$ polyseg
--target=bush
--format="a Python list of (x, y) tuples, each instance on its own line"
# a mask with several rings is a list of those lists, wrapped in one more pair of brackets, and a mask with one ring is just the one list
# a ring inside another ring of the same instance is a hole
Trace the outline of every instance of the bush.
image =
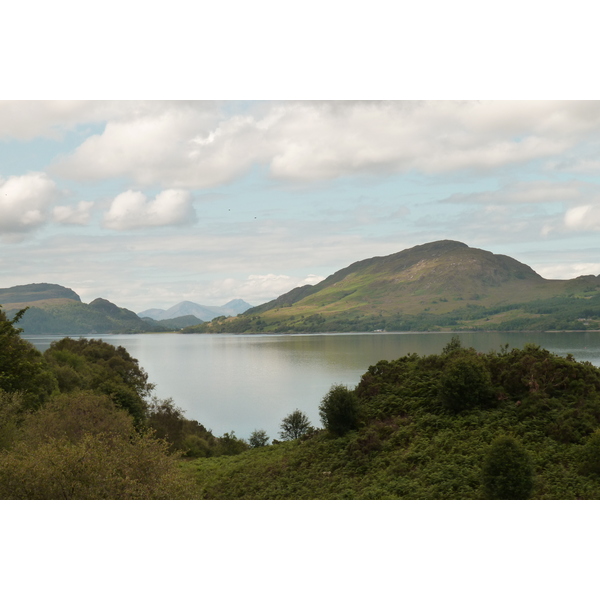
[(234, 431), (229, 432), (231, 433), (226, 433), (218, 439), (217, 437), (217, 444), (213, 451), (213, 456), (228, 455), (237, 455), (249, 449), (249, 445), (242, 439), (237, 438)]
[(86, 434), (75, 444), (64, 438), (51, 438), (38, 445), (16, 444), (11, 451), (0, 454), (0, 499), (114, 499), (183, 499), (192, 497), (192, 487), (180, 471), (177, 458), (168, 454), (166, 442), (132, 430), (130, 438), (114, 437), (103, 434)]
[(482, 474), (484, 492), (486, 499), (509, 500), (522, 500), (530, 498), (533, 487), (533, 471), (528, 453), (513, 437), (503, 436), (493, 442), (486, 456), (483, 467)]
[(49, 401), (39, 410), (26, 416), (17, 434), (17, 440), (8, 451), (0, 452), (0, 499), (174, 499), (191, 497), (191, 486), (179, 470), (179, 456), (168, 455), (168, 442), (154, 438), (151, 432), (140, 433), (135, 429), (133, 417), (123, 410), (117, 408), (109, 398), (82, 392), (57, 397)]
[(600, 430), (592, 434), (582, 448), (580, 453), (581, 459), (581, 466), (580, 470), (582, 474), (587, 475), (593, 474), (600, 475)]
[(448, 364), (441, 376), (439, 386), (439, 397), (445, 406), (455, 413), (477, 406), (485, 406), (492, 403), (494, 394), (490, 375), (485, 365), (473, 356), (464, 356)]
[(341, 436), (358, 427), (359, 413), (359, 408), (358, 399), (355, 393), (346, 386), (342, 385), (334, 385), (324, 397), (319, 408), (319, 412), (323, 426), (329, 431), (336, 435)]
[(107, 436), (128, 438), (133, 428), (133, 418), (124, 410), (116, 408), (114, 404), (108, 397), (88, 392), (75, 392), (75, 393), (56, 396), (39, 409), (24, 418), (19, 438), (31, 446), (45, 442), (52, 438), (64, 438), (70, 442), (77, 443), (87, 434), (102, 434)]

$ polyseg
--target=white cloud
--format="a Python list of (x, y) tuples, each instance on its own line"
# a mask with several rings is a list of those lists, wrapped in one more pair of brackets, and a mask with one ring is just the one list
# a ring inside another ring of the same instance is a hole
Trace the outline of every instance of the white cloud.
[(154, 200), (149, 200), (142, 192), (130, 190), (120, 194), (113, 200), (104, 220), (104, 226), (110, 229), (125, 230), (189, 224), (195, 222), (196, 216), (192, 203), (192, 197), (190, 193), (184, 190), (169, 189), (159, 193)]
[(571, 279), (585, 275), (596, 275), (600, 274), (600, 263), (596, 262), (587, 262), (583, 263), (577, 263), (559, 264), (548, 266), (542, 266), (534, 269), (536, 272), (546, 279), (561, 279), (559, 280)]
[(308, 181), (331, 179), (348, 174), (415, 171), (437, 173), (466, 169), (486, 170), (561, 156), (562, 161), (578, 144), (592, 142), (600, 130), (600, 102), (299, 102), (254, 104), (243, 113), (228, 114), (212, 103), (194, 103), (142, 103), (109, 119), (103, 134), (91, 136), (70, 155), (59, 160), (52, 172), (78, 180), (92, 180), (110, 177), (125, 177), (139, 185), (157, 185), (181, 188), (206, 188), (228, 182), (255, 165), (268, 165), (274, 178)]
[(90, 201), (81, 201), (75, 206), (58, 206), (54, 207), (52, 212), (54, 221), (60, 223), (78, 225), (87, 225), (90, 220), (90, 214), (94, 203)]
[(45, 101), (0, 100), (0, 138), (13, 138), (23, 140), (28, 140), (39, 137), (59, 139), (67, 131), (79, 125), (107, 122), (117, 122), (123, 119), (134, 119), (141, 115), (153, 116), (157, 118), (174, 107), (182, 107), (188, 105), (202, 106), (206, 110), (215, 106), (214, 102), (191, 103), (187, 102), (159, 101), (61, 101), (57, 100)]
[(239, 130), (242, 124), (234, 118), (222, 125), (227, 131), (234, 129), (236, 133), (230, 132), (228, 137), (235, 139), (235, 145), (229, 140), (222, 144), (210, 141), (221, 137), (218, 118), (214, 103), (174, 103), (155, 106), (149, 103), (136, 110), (108, 122), (102, 134), (90, 136), (70, 157), (60, 159), (52, 169), (57, 174), (79, 180), (96, 180), (106, 178), (125, 177), (142, 186), (158, 184), (167, 187), (208, 187), (221, 183), (251, 164), (254, 153), (247, 154)]
[(464, 169), (485, 169), (513, 164), (555, 154), (567, 147), (564, 141), (537, 132), (542, 111), (528, 122), (523, 118), (523, 112), (533, 117), (535, 108), (528, 103), (423, 102), (399, 103), (350, 103), (292, 104), (281, 107), (277, 131), (280, 141), (289, 140), (278, 145), (271, 164), (272, 173), (279, 177), (299, 179), (325, 179), (359, 171), (368, 172), (417, 170), (430, 173)]
[(600, 231), (600, 206), (588, 204), (586, 205), (581, 205), (570, 209), (565, 213), (564, 220), (565, 225), (569, 230), (582, 231)]
[(48, 208), (51, 202), (60, 196), (57, 185), (43, 173), (36, 172), (20, 176), (13, 176), (5, 180), (0, 179), (0, 234), (19, 234), (30, 231), (46, 223), (48, 216)]

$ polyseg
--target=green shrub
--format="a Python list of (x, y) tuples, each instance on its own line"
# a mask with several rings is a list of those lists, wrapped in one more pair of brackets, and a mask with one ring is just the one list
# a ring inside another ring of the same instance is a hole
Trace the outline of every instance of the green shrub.
[(521, 500), (530, 498), (533, 487), (533, 471), (528, 453), (515, 438), (504, 436), (495, 440), (490, 447), (484, 461), (482, 475), (484, 494), (487, 499), (506, 500)]
[(489, 372), (483, 362), (472, 356), (462, 356), (449, 364), (441, 375), (438, 391), (440, 400), (449, 409), (454, 412), (459, 412), (477, 406), (489, 406), (495, 397)]
[(190, 484), (180, 471), (178, 455), (169, 455), (167, 442), (155, 438), (151, 432), (136, 432), (133, 417), (125, 411), (117, 408), (109, 398), (84, 392), (54, 397), (36, 411), (25, 416), (17, 434), (17, 441), (8, 449), (0, 453), (0, 499), (172, 499), (192, 497)]
[(581, 458), (581, 466), (580, 470), (582, 474), (587, 475), (593, 474), (600, 475), (600, 429), (591, 435), (581, 450), (580, 456)]

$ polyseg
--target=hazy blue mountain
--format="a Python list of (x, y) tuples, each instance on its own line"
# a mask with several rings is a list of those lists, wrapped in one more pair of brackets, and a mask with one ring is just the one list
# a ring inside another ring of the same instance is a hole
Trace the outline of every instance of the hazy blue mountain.
[(183, 301), (166, 310), (160, 309), (149, 309), (138, 313), (139, 317), (144, 318), (148, 317), (156, 321), (163, 321), (185, 316), (191, 315), (203, 321), (209, 321), (219, 316), (235, 316), (244, 312), (253, 306), (240, 299), (235, 299), (222, 306), (207, 306), (188, 301)]
[(202, 323), (203, 321), (192, 315), (186, 315), (179, 317), (158, 321), (148, 317), (143, 317), (142, 320), (158, 328), (161, 327), (170, 330), (178, 330), (190, 326)]
[(231, 315), (233, 316), (244, 313), (247, 309), (253, 308), (253, 306), (241, 299), (234, 299), (223, 305), (221, 308), (225, 309), (226, 308), (232, 311)]
[(148, 318), (157, 321), (161, 318), (159, 317), (167, 311), (163, 309), (149, 309), (142, 312), (136, 314), (141, 318)]

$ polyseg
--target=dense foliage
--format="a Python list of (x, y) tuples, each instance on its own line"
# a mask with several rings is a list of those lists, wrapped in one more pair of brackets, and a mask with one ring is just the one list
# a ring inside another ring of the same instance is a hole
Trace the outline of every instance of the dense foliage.
[(55, 376), (43, 360), (41, 354), (29, 343), (21, 339), (19, 329), (14, 326), (20, 319), (25, 311), (18, 312), (12, 320), (7, 319), (6, 315), (0, 310), (0, 390), (11, 393), (22, 393), (26, 406), (33, 407), (42, 404), (57, 388), (57, 382)]
[[(255, 449), (237, 456), (199, 461), (185, 465), (196, 476), (202, 498), (339, 498), (474, 499), (497, 498), (571, 499), (584, 498), (600, 499), (600, 370), (589, 363), (578, 363), (571, 357), (562, 358), (536, 346), (479, 354), (471, 348), (462, 348), (456, 338), (441, 355), (421, 356), (411, 354), (392, 361), (381, 361), (369, 368), (354, 391), (360, 410), (359, 427), (340, 436), (325, 430), (284, 444)], [(459, 389), (465, 398), (459, 403)]]
[(503, 436), (492, 443), (486, 455), (482, 470), (482, 479), (485, 498), (501, 500), (528, 499), (531, 494), (533, 486), (533, 471), (529, 456), (520, 443), (510, 436)]
[(163, 499), (192, 497), (192, 486), (180, 471), (176, 457), (167, 452), (166, 443), (147, 432), (141, 433), (135, 430), (132, 417), (118, 408), (105, 396), (97, 396), (80, 393), (72, 395), (57, 396), (37, 411), (27, 415), (10, 450), (0, 454), (0, 498), (9, 499)]
[(70, 392), (77, 390), (93, 390), (103, 393), (112, 399), (116, 405), (130, 413), (137, 424), (143, 424), (146, 414), (146, 401), (154, 387), (148, 380), (148, 375), (139, 365), (138, 361), (134, 358), (121, 346), (116, 348), (112, 345), (97, 339), (78, 339), (65, 338), (51, 343), (50, 347), (45, 353), (45, 358), (57, 376), (60, 392)]

